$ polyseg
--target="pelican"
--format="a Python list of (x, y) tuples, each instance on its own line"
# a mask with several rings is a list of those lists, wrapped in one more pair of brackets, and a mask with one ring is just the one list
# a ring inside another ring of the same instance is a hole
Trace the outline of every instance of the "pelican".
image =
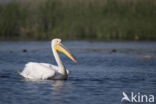
[(53, 54), (58, 65), (58, 66), (53, 65), (51, 64), (45, 63), (29, 62), (25, 65), (24, 70), (19, 74), (21, 75), (25, 78), (27, 79), (34, 80), (40, 80), (51, 79), (66, 80), (68, 76), (69, 72), (65, 67), (62, 62), (58, 54), (58, 51), (62, 52), (66, 55), (72, 60), (76, 63), (77, 63), (77, 61), (72, 55), (66, 47), (61, 43), (61, 39), (56, 39), (58, 38), (51, 40), (51, 45)]

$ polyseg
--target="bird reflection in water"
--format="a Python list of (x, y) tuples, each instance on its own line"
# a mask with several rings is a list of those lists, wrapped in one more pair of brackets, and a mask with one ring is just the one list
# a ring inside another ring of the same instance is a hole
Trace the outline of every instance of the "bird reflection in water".
[[(71, 92), (72, 84), (67, 81), (61, 80), (55, 80), (57, 81), (53, 81), (52, 84), (52, 100), (53, 98), (56, 102), (56, 100), (59, 101), (63, 99), (65, 99), (65, 98), (67, 94), (67, 92), (68, 94), (70, 90)], [(66, 100), (68, 100), (67, 98)]]

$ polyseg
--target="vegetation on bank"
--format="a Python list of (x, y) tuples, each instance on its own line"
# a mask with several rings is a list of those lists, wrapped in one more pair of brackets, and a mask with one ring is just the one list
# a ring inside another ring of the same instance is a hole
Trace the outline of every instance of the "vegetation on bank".
[(55, 37), (66, 39), (86, 39), (109, 40), (156, 40), (156, 0), (24, 0), (22, 1), (15, 1), (4, 3), (0, 3), (0, 40), (44, 40), (51, 39)]

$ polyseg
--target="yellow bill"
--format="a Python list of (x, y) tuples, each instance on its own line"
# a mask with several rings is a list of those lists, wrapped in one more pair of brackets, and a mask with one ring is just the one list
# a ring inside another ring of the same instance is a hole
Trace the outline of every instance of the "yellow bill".
[(66, 55), (72, 60), (76, 63), (77, 63), (77, 61), (72, 55), (70, 52), (63, 44), (59, 43), (59, 44), (55, 46), (55, 49), (59, 51), (64, 53)]

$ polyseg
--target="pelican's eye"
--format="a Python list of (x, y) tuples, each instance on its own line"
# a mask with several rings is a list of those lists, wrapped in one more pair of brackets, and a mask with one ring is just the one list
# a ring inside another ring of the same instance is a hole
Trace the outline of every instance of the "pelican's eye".
[(56, 42), (57, 43), (59, 43), (58, 39)]
[(57, 40), (58, 45), (61, 41), (59, 40)]

